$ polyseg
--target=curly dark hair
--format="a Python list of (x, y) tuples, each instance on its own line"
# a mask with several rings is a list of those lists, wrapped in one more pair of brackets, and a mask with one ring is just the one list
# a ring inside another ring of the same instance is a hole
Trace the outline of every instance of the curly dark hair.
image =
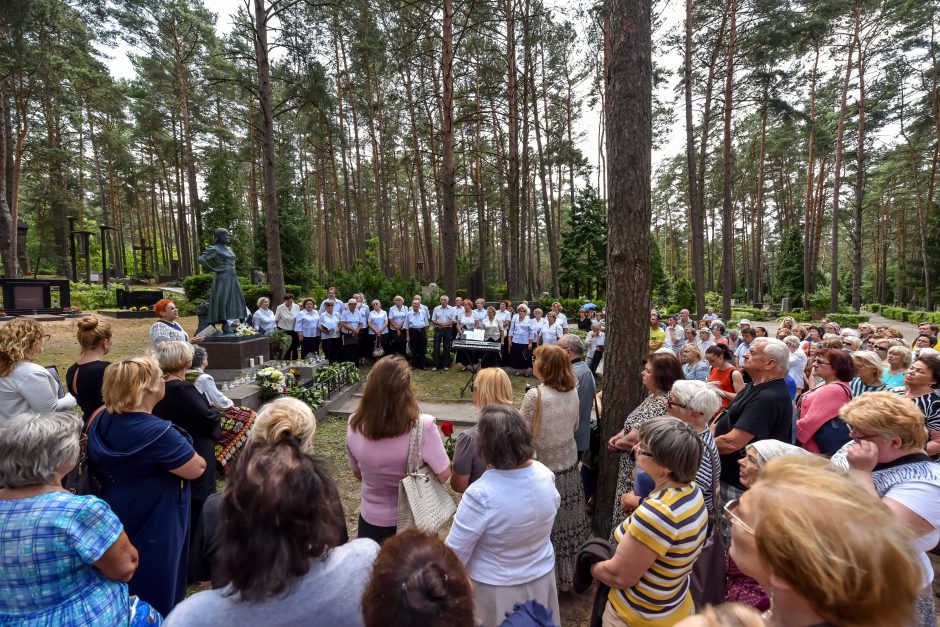
[(411, 528), (385, 541), (374, 565), (372, 576), (362, 597), (363, 618), (366, 627), (474, 627), (472, 588), (469, 578), (460, 559), (435, 535)]
[(299, 442), (293, 438), (286, 438), (273, 445), (249, 445), (243, 452), (221, 499), (220, 545), (216, 556), (221, 584), (229, 584), (246, 601), (263, 601), (288, 591), (309, 571), (311, 559), (324, 558), (330, 550), (341, 543), (345, 524), (337, 489), (321, 461), (303, 451)]

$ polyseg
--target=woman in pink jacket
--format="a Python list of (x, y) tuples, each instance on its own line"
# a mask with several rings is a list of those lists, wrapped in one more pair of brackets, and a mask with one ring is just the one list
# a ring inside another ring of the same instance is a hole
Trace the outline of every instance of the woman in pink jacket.
[(814, 363), (816, 377), (823, 378), (823, 383), (802, 395), (798, 404), (799, 416), (797, 423), (797, 439), (808, 452), (832, 455), (835, 451), (822, 450), (816, 439), (819, 429), (834, 418), (838, 418), (840, 408), (852, 399), (852, 394), (848, 383), (855, 377), (855, 367), (851, 355), (842, 349), (819, 349), (815, 356)]

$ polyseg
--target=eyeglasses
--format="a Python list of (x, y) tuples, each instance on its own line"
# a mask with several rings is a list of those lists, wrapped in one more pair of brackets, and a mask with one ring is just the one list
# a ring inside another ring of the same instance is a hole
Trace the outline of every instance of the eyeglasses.
[(878, 438), (880, 436), (873, 434), (864, 434), (856, 430), (853, 425), (847, 423), (849, 437), (856, 441), (870, 440)]
[(877, 346), (876, 349), (879, 352), (886, 352), (890, 349), (888, 347), (882, 346)]
[(743, 530), (753, 535), (756, 535), (752, 527), (751, 527), (739, 516), (735, 512), (740, 505), (740, 499), (735, 498), (725, 503), (723, 507), (723, 516), (726, 521), (730, 523), (737, 522)]
[(667, 396), (666, 401), (667, 405), (671, 407), (677, 407), (683, 409), (688, 409), (688, 406), (677, 402), (668, 397)]
[(646, 456), (651, 458), (655, 458), (655, 455), (641, 448), (638, 443), (634, 448), (634, 452), (639, 455)]
[(814, 362), (817, 365), (830, 365), (830, 362), (824, 361), (817, 359), (815, 359)]

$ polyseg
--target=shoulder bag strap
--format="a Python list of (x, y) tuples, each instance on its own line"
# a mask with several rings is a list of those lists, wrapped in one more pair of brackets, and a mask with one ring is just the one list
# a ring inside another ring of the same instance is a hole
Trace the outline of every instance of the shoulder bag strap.
[(532, 425), (533, 438), (537, 438), (540, 431), (540, 427), (542, 408), (542, 395), (540, 386), (536, 388), (537, 393), (536, 408)]
[(409, 448), (406, 466), (406, 471), (409, 475), (418, 468), (417, 459), (420, 454), (421, 447), (422, 431), (423, 426), (420, 414), (418, 419), (411, 431), (409, 441)]
[(87, 436), (92, 426), (95, 421), (105, 409), (105, 405), (102, 405), (96, 409), (90, 417), (88, 422), (84, 430), (84, 434)]

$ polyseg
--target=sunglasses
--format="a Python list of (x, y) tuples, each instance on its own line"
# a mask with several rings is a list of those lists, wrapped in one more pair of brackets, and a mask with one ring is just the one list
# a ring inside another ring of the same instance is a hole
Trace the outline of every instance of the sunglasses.
[(752, 535), (756, 535), (752, 527), (751, 527), (739, 516), (734, 512), (740, 507), (740, 499), (735, 498), (724, 504), (723, 509), (723, 516), (726, 521), (730, 523), (737, 522), (743, 530)]

